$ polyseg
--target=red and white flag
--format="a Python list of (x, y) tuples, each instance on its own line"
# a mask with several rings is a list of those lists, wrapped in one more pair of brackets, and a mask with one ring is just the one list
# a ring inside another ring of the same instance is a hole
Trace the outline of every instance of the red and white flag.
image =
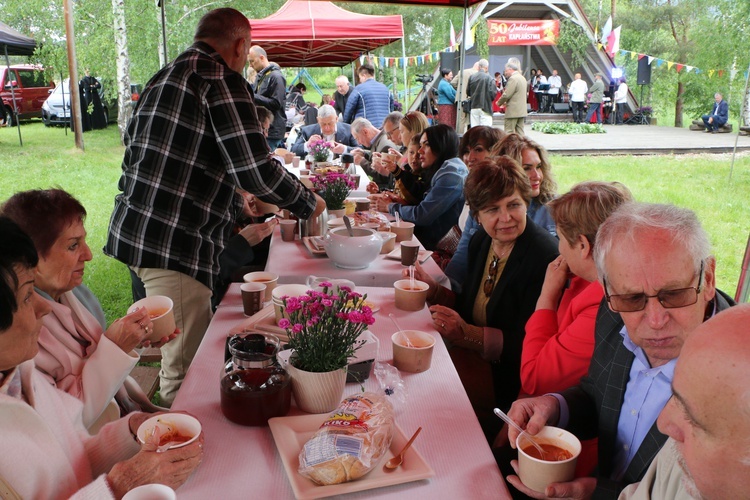
[(450, 46), (453, 47), (456, 45), (456, 33), (453, 25), (451, 20), (450, 23)]
[(607, 43), (606, 52), (613, 58), (615, 54), (618, 50), (619, 52), (621, 26), (617, 26), (609, 35), (607, 39)]

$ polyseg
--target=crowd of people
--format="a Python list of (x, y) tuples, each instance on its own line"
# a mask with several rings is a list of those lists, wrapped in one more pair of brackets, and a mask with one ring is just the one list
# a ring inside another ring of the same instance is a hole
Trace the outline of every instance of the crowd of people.
[[(357, 87), (340, 76), (335, 95), (319, 105), (315, 123), (302, 127), (291, 152), (303, 157), (318, 139), (332, 142), (335, 154), (349, 154), (371, 176), (372, 208), (414, 223), (418, 241), (440, 256), (451, 286), (440, 285), (417, 264), (416, 277), (429, 285), (428, 302), (434, 328), (443, 339), (499, 466), (519, 497), (634, 498), (742, 497), (750, 475), (744, 449), (748, 428), (745, 376), (750, 359), (740, 328), (750, 311), (716, 288), (716, 270), (707, 235), (692, 211), (674, 206), (637, 202), (627, 187), (615, 182), (586, 181), (558, 194), (546, 149), (522, 134), (528, 88), (517, 59), (507, 62), (503, 78), (492, 78), (484, 59), (469, 73), (443, 72), (441, 107), (461, 98), (450, 83), (465, 78), (471, 126), (460, 138), (452, 123), (430, 124), (423, 112), (393, 112), (389, 90), (375, 80), (372, 66), (361, 65)], [(326, 203), (287, 170), (273, 151), (284, 139), (286, 96), (283, 75), (261, 47), (252, 45), (249, 22), (239, 11), (222, 7), (203, 16), (192, 45), (152, 78), (141, 95), (125, 136), (125, 155), (104, 253), (127, 265), (144, 294), (172, 297), (177, 330), (155, 342), (146, 340), (154, 326), (145, 309), (137, 309), (107, 325), (99, 301), (83, 283), (85, 264), (93, 258), (86, 240), (86, 208), (70, 194), (58, 188), (19, 192), (0, 205), (0, 419), (6, 452), (0, 458), (0, 490), (24, 498), (119, 498), (136, 486), (155, 482), (178, 488), (201, 461), (203, 440), (163, 453), (138, 445), (133, 436), (142, 421), (171, 405), (212, 317), (212, 298), (223, 293), (231, 270), (249, 263), (274, 226), (253, 218), (284, 207), (302, 220), (322, 214)], [(542, 496), (526, 487), (514, 473), (516, 429), (502, 427), (491, 411), (497, 406), (533, 436), (547, 423), (572, 430), (584, 443), (574, 481), (549, 485)], [(161, 347), (161, 407), (154, 406), (127, 376), (138, 360), (137, 347)], [(500, 84), (506, 111), (506, 132), (485, 123)], [(601, 74), (590, 90), (577, 74), (570, 91), (574, 104), (585, 93), (598, 94)], [(560, 77), (537, 71), (534, 79), (562, 92)], [(258, 73), (252, 89), (241, 73), (247, 63)], [(298, 85), (292, 106), (301, 108), (305, 89)], [(242, 262), (232, 258), (235, 243), (248, 255)], [(456, 247), (446, 251), (446, 237), (460, 234)], [(233, 236), (242, 217), (251, 222)], [(441, 117), (455, 118), (455, 109), (441, 111)], [(524, 106), (515, 117), (516, 100)]]

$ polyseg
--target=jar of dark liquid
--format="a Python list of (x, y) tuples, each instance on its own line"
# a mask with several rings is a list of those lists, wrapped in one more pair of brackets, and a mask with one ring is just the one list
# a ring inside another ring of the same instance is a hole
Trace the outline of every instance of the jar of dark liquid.
[(245, 333), (231, 336), (227, 345), (230, 357), (222, 371), (221, 384), (221, 408), (224, 415), (233, 422), (248, 426), (266, 426), (269, 418), (286, 415), (290, 409), (291, 393), (290, 378), (286, 371), (276, 363), (276, 354), (280, 347), (280, 340), (273, 335), (258, 333)]

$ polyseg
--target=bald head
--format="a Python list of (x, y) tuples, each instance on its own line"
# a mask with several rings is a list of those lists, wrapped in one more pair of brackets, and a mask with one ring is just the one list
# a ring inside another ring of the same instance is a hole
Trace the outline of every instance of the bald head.
[(664, 409), (658, 420), (659, 429), (674, 439), (679, 461), (684, 473), (684, 485), (695, 497), (710, 498), (745, 498), (750, 488), (750, 401), (750, 344), (748, 340), (748, 325), (750, 321), (750, 304), (742, 304), (721, 312), (695, 329), (685, 342), (676, 366), (673, 382), (673, 397)]

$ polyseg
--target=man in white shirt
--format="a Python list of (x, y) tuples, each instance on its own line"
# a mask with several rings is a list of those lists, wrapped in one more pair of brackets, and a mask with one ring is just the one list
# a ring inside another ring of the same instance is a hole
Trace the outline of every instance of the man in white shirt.
[(626, 83), (626, 78), (622, 77), (619, 84), (617, 91), (615, 92), (616, 114), (616, 119), (615, 124), (619, 125), (623, 123), (623, 119), (625, 110), (627, 105), (628, 87)]
[(588, 87), (587, 83), (581, 79), (581, 73), (576, 73), (573, 81), (570, 85), (569, 91), (572, 110), (575, 123), (582, 123), (585, 117), (584, 113), (584, 109)]
[(562, 86), (562, 81), (556, 69), (552, 69), (552, 75), (548, 78), (547, 82), (550, 86), (549, 92), (550, 98), (550, 102), (553, 103), (560, 102), (560, 90)]

